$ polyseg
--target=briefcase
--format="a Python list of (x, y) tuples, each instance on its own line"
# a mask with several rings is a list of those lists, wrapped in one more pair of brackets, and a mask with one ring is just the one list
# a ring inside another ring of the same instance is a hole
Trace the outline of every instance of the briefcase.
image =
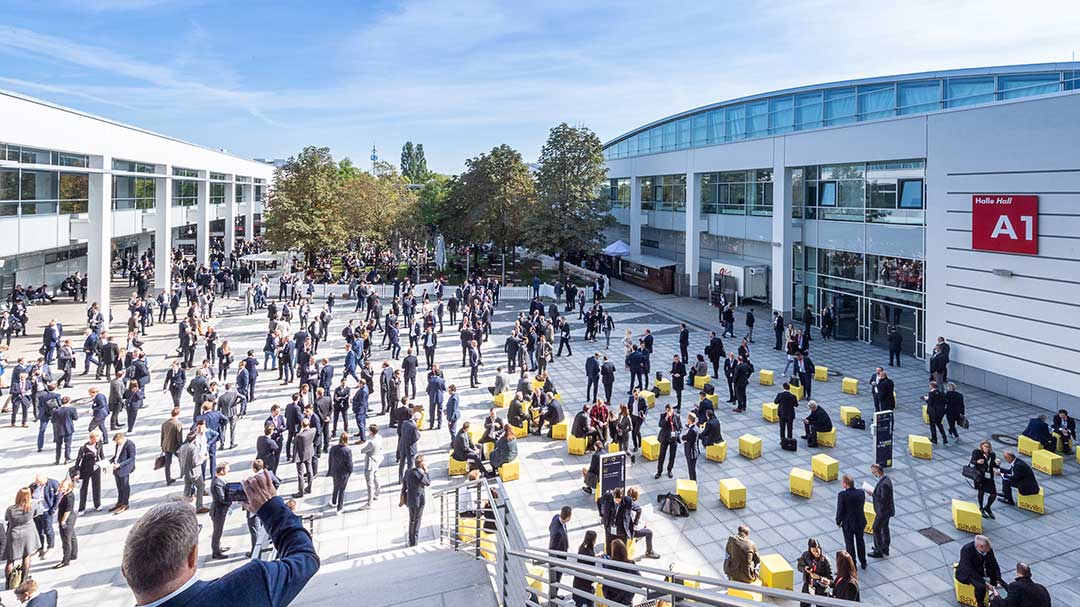
[(785, 437), (780, 439), (780, 444), (781, 448), (786, 451), (790, 451), (794, 452), (798, 450), (797, 441), (793, 438), (789, 438)]
[(166, 458), (164, 454), (160, 454), (154, 461), (154, 465), (153, 468), (155, 471), (164, 468), (166, 463)]

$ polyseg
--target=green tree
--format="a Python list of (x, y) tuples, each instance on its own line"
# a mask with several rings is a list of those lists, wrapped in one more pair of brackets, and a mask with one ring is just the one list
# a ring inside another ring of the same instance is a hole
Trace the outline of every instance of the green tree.
[(356, 177), (364, 171), (353, 163), (349, 157), (344, 157), (338, 164), (339, 177), (343, 180), (351, 179)]
[(414, 147), (411, 141), (407, 141), (402, 148), (400, 164), (400, 170), (402, 175), (410, 179), (414, 171), (415, 151)]
[(414, 149), (414, 159), (413, 174), (410, 176), (413, 183), (421, 183), (426, 182), (430, 175), (428, 169), (424, 152), (423, 144), (417, 144)]
[(300, 250), (310, 258), (320, 250), (340, 246), (347, 236), (345, 216), (341, 211), (342, 201), (342, 180), (339, 173), (339, 165), (335, 163), (328, 147), (306, 147), (297, 157), (290, 157), (284, 166), (275, 171), (273, 196), (263, 213), (263, 222), (270, 245), (279, 250)]
[(418, 220), (421, 225), (430, 228), (437, 228), (445, 221), (447, 200), (449, 196), (451, 180), (448, 176), (432, 173), (428, 177), (418, 195)]
[(561, 276), (566, 255), (573, 252), (595, 253), (603, 243), (603, 230), (613, 223), (608, 202), (597, 194), (607, 175), (600, 138), (586, 127), (572, 127), (563, 122), (551, 130), (547, 141), (541, 150), (537, 178), (537, 202), (525, 220), (524, 241), (531, 250), (550, 255), (559, 255), (559, 270)]
[(473, 244), (491, 242), (504, 252), (518, 244), (523, 235), (524, 222), (536, 200), (535, 183), (519, 152), (504, 144), (493, 148), (490, 152), (466, 161), (466, 170), (452, 181), (439, 226), (448, 240)]
[(349, 222), (349, 236), (355, 238), (359, 237), (381, 248), (390, 247), (398, 238), (415, 238), (418, 231), (415, 219), (418, 214), (417, 194), (408, 187), (408, 182), (387, 162), (379, 161), (374, 164), (372, 173), (362, 172), (356, 177), (343, 183), (343, 199), (341, 213), (343, 217), (363, 218), (362, 221)]

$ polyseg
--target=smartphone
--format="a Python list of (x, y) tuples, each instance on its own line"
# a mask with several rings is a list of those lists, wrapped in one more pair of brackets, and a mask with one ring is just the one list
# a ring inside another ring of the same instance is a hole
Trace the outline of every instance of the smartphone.
[(225, 495), (226, 501), (230, 503), (235, 502), (247, 502), (248, 500), (242, 485), (240, 482), (228, 482), (225, 487)]

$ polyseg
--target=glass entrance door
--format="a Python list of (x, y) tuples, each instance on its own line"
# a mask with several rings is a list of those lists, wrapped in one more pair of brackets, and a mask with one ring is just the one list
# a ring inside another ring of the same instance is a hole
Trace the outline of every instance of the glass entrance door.
[(831, 303), (834, 307), (836, 317), (833, 335), (836, 340), (859, 340), (860, 314), (860, 296), (831, 291), (821, 290), (821, 304)]
[(921, 335), (922, 311), (916, 308), (872, 299), (868, 301), (869, 313), (869, 341), (883, 348), (888, 348), (888, 335), (890, 326), (896, 326), (903, 337), (902, 352), (906, 354), (922, 358), (923, 352)]

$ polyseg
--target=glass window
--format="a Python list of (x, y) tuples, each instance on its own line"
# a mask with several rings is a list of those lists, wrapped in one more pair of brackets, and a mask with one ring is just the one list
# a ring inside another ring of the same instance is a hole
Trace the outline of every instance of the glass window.
[(837, 183), (834, 181), (824, 181), (819, 183), (819, 205), (830, 207), (836, 206), (837, 192)]
[(117, 159), (112, 160), (112, 166), (113, 170), (129, 172), (155, 173), (155, 165)]
[(795, 96), (795, 130), (801, 130), (818, 128), (822, 126), (822, 97), (820, 92), (814, 93), (802, 94)]
[(20, 200), (56, 200), (58, 196), (58, 173), (55, 171), (41, 171), (23, 170), (21, 173), (21, 183)]
[(895, 115), (895, 89), (893, 84), (859, 87), (859, 113), (862, 120), (869, 120), (887, 117)]
[(223, 181), (227, 179), (227, 175), (222, 173), (212, 172), (209, 175), (211, 180)]
[(19, 200), (19, 171), (16, 169), (0, 169), (0, 200), (9, 201)]
[(988, 77), (966, 78), (949, 78), (946, 83), (946, 107), (955, 107), (990, 102), (994, 100), (995, 80), (993, 76)]
[(741, 139), (746, 138), (745, 113), (745, 106), (739, 106), (727, 108), (726, 113), (726, 132), (725, 141)]
[(698, 114), (693, 117), (692, 122), (692, 145), (697, 146), (706, 145), (708, 142), (708, 133), (707, 114)]
[(708, 137), (709, 143), (714, 144), (724, 141), (725, 135), (725, 111), (721, 109), (708, 112), (708, 126), (709, 132)]
[(921, 292), (923, 288), (923, 260), (873, 255), (866, 255), (867, 269), (866, 282), (898, 288)]
[(794, 111), (794, 102), (792, 97), (778, 97), (770, 100), (769, 129), (770, 133), (782, 133), (791, 131), (793, 129)]
[(1009, 99), (1057, 92), (1060, 88), (1060, 76), (1058, 72), (1053, 73), (1004, 76), (998, 77), (998, 83), (1001, 99)]
[(677, 145), (680, 149), (689, 147), (691, 143), (691, 121), (689, 118), (685, 118), (678, 121), (676, 124), (678, 132), (678, 141)]
[(878, 179), (869, 181), (869, 205), (871, 208), (886, 209), (891, 209), (896, 208), (897, 195), (897, 184), (895, 180), (883, 179)]
[(173, 167), (173, 175), (180, 177), (190, 177), (197, 178), (199, 175), (197, 170), (177, 167)]
[(639, 135), (634, 136), (629, 138), (628, 143), (627, 152), (629, 156), (633, 156), (639, 154)]
[(195, 206), (197, 203), (197, 182), (184, 180), (173, 180), (173, 193), (172, 206)]
[(899, 83), (898, 88), (898, 113), (902, 115), (933, 111), (940, 108), (941, 86), (939, 81), (935, 81)]
[(662, 149), (662, 136), (661, 127), (655, 127), (649, 130), (650, 153), (660, 152)]
[(88, 180), (89, 176), (85, 174), (61, 173), (59, 179), (59, 198), (62, 200), (84, 200), (88, 199)]
[(20, 153), (19, 162), (26, 164), (42, 164), (46, 165), (51, 164), (51, 155), (49, 151), (24, 147), (20, 147)]
[(226, 184), (222, 183), (210, 183), (210, 198), (209, 203), (212, 205), (220, 205), (225, 203), (225, 188)]
[(841, 89), (830, 89), (825, 91), (825, 124), (830, 126), (849, 123), (855, 121), (856, 109), (856, 97), (854, 88), (845, 88)]
[(924, 208), (923, 195), (923, 180), (901, 180), (900, 184), (899, 207), (905, 209), (920, 209)]
[(747, 119), (747, 137), (756, 137), (766, 135), (768, 131), (768, 101), (752, 103), (746, 105)]
[(847, 208), (863, 208), (865, 205), (865, 181), (862, 179), (853, 179), (851, 180), (844, 180), (839, 182), (839, 206)]
[(56, 164), (60, 166), (75, 167), (80, 167), (84, 168), (89, 166), (88, 156), (84, 155), (69, 154), (60, 152), (56, 156)]
[(1080, 71), (1068, 71), (1063, 73), (1063, 82), (1064, 90), (1073, 90), (1080, 89)]
[(863, 281), (863, 255), (859, 253), (826, 249), (818, 249), (818, 273), (853, 280)]

